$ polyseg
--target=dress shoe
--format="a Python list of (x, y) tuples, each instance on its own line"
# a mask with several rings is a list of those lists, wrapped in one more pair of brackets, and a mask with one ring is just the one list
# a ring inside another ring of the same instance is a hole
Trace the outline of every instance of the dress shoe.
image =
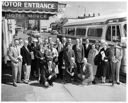
[(112, 86), (114, 86), (114, 82), (112, 82)]
[(115, 82), (119, 85), (120, 85), (120, 82)]
[(12, 86), (17, 87), (17, 84), (15, 83), (12, 84), (14, 85)]
[(28, 82), (26, 81), (23, 82), (26, 84), (28, 84)]
[(92, 85), (92, 82), (88, 82), (87, 86), (88, 85)]
[(49, 87), (49, 83), (46, 81), (44, 84), (45, 87)]
[(96, 82), (94, 81), (92, 81), (92, 84), (96, 84)]
[(105, 84), (105, 81), (100, 82), (103, 84)]
[(18, 81), (17, 83), (24, 83), (22, 81)]

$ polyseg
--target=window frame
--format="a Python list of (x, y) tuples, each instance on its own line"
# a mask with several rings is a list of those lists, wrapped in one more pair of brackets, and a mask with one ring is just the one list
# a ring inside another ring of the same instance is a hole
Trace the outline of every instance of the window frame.
[[(124, 36), (127, 37), (127, 24), (125, 24), (123, 26)], [(125, 25), (126, 25), (126, 29), (125, 30)]]
[[(83, 27), (80, 27), (76, 28), (76, 36), (79, 37), (77, 36), (84, 37), (86, 36), (87, 28)], [(77, 29), (85, 29), (85, 31), (84, 35), (77, 35)]]
[[(75, 36), (76, 28), (74, 27), (70, 27), (68, 28), (67, 29), (67, 35), (70, 36)], [(74, 34), (72, 35), (69, 34), (69, 29), (74, 29)]]
[[(110, 41), (113, 42), (113, 33), (112, 28), (114, 25), (115, 29), (115, 38), (118, 37), (119, 37), (118, 35), (117, 37), (117, 26), (119, 26), (120, 36), (120, 37), (119, 40), (120, 42), (121, 40), (121, 25), (119, 24), (111, 24), (111, 25), (107, 25), (106, 33), (104, 34), (106, 34), (105, 37), (106, 40), (110, 42)], [(110, 37), (111, 35), (111, 40), (107, 40), (106, 37), (107, 39), (107, 31), (109, 26), (111, 27), (111, 31), (109, 32), (111, 32)]]
[[(97, 38), (102, 37), (103, 32), (103, 27), (88, 27), (87, 34), (88, 37), (99, 37)], [(88, 35), (89, 33), (88, 34), (89, 30), (90, 29), (95, 29), (93, 30), (100, 29), (102, 30), (102, 31), (100, 36)]]

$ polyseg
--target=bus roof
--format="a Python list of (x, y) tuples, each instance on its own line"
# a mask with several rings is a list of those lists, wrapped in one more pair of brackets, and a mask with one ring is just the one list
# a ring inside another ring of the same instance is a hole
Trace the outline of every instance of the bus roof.
[(79, 19), (75, 21), (70, 21), (65, 24), (64, 27), (69, 26), (81, 25), (93, 23), (105, 23), (109, 20), (122, 18), (126, 18), (127, 17), (127, 13), (118, 13), (120, 14), (107, 15), (108, 16), (103, 15), (105, 16), (100, 16), (94, 17), (83, 19)]

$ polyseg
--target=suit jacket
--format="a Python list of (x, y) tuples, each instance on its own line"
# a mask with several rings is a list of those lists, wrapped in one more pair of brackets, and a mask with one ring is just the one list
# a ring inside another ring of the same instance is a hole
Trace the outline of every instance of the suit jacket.
[(88, 48), (86, 48), (86, 44), (84, 44), (84, 55), (87, 59), (88, 58), (88, 54), (91, 48), (91, 45), (89, 43)]
[(111, 47), (110, 50), (110, 55), (107, 57), (109, 57), (112, 62), (115, 55), (115, 60), (120, 61), (121, 61), (123, 54), (121, 47), (115, 46), (117, 47)]
[(8, 54), (8, 55), (10, 59), (13, 64), (17, 64), (18, 62), (17, 61), (20, 54), (18, 46), (17, 49), (15, 46), (11, 46), (13, 47), (10, 47)]
[(122, 61), (121, 60), (123, 56), (123, 52), (121, 47), (117, 46), (115, 48), (115, 57), (118, 61)]
[(71, 58), (74, 57), (75, 59), (75, 55), (73, 50), (71, 49), (72, 50), (68, 50), (67, 47), (64, 51), (63, 58), (65, 62), (66, 67), (70, 67), (72, 65)]
[(77, 63), (81, 63), (84, 57), (84, 49), (83, 45), (80, 45), (78, 49), (76, 45), (74, 45), (73, 48), (75, 55), (75, 59)]
[(21, 49), (21, 54), (23, 58), (23, 66), (24, 64), (31, 65), (31, 55), (29, 51), (29, 48), (28, 50), (23, 46)]

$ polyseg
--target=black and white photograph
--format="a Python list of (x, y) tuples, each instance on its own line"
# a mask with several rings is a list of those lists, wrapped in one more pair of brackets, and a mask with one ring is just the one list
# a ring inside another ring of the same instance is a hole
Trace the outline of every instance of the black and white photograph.
[(72, 102), (126, 102), (127, 100), (126, 94), (127, 86), (127, 51), (127, 0), (115, 0), (103, 1), (99, 0), (91, 1), (88, 0), (82, 1), (77, 0), (73, 1), (69, 0), (65, 1), (61, 0), (57, 1), (50, 1), (42, 0), (38, 1), (34, 0), (30, 1), (24, 0), (19, 1), (14, 0), (10, 1), (2, 0), (1, 3), (1, 61), (1, 102), (48, 102), (57, 102), (59, 101)]

